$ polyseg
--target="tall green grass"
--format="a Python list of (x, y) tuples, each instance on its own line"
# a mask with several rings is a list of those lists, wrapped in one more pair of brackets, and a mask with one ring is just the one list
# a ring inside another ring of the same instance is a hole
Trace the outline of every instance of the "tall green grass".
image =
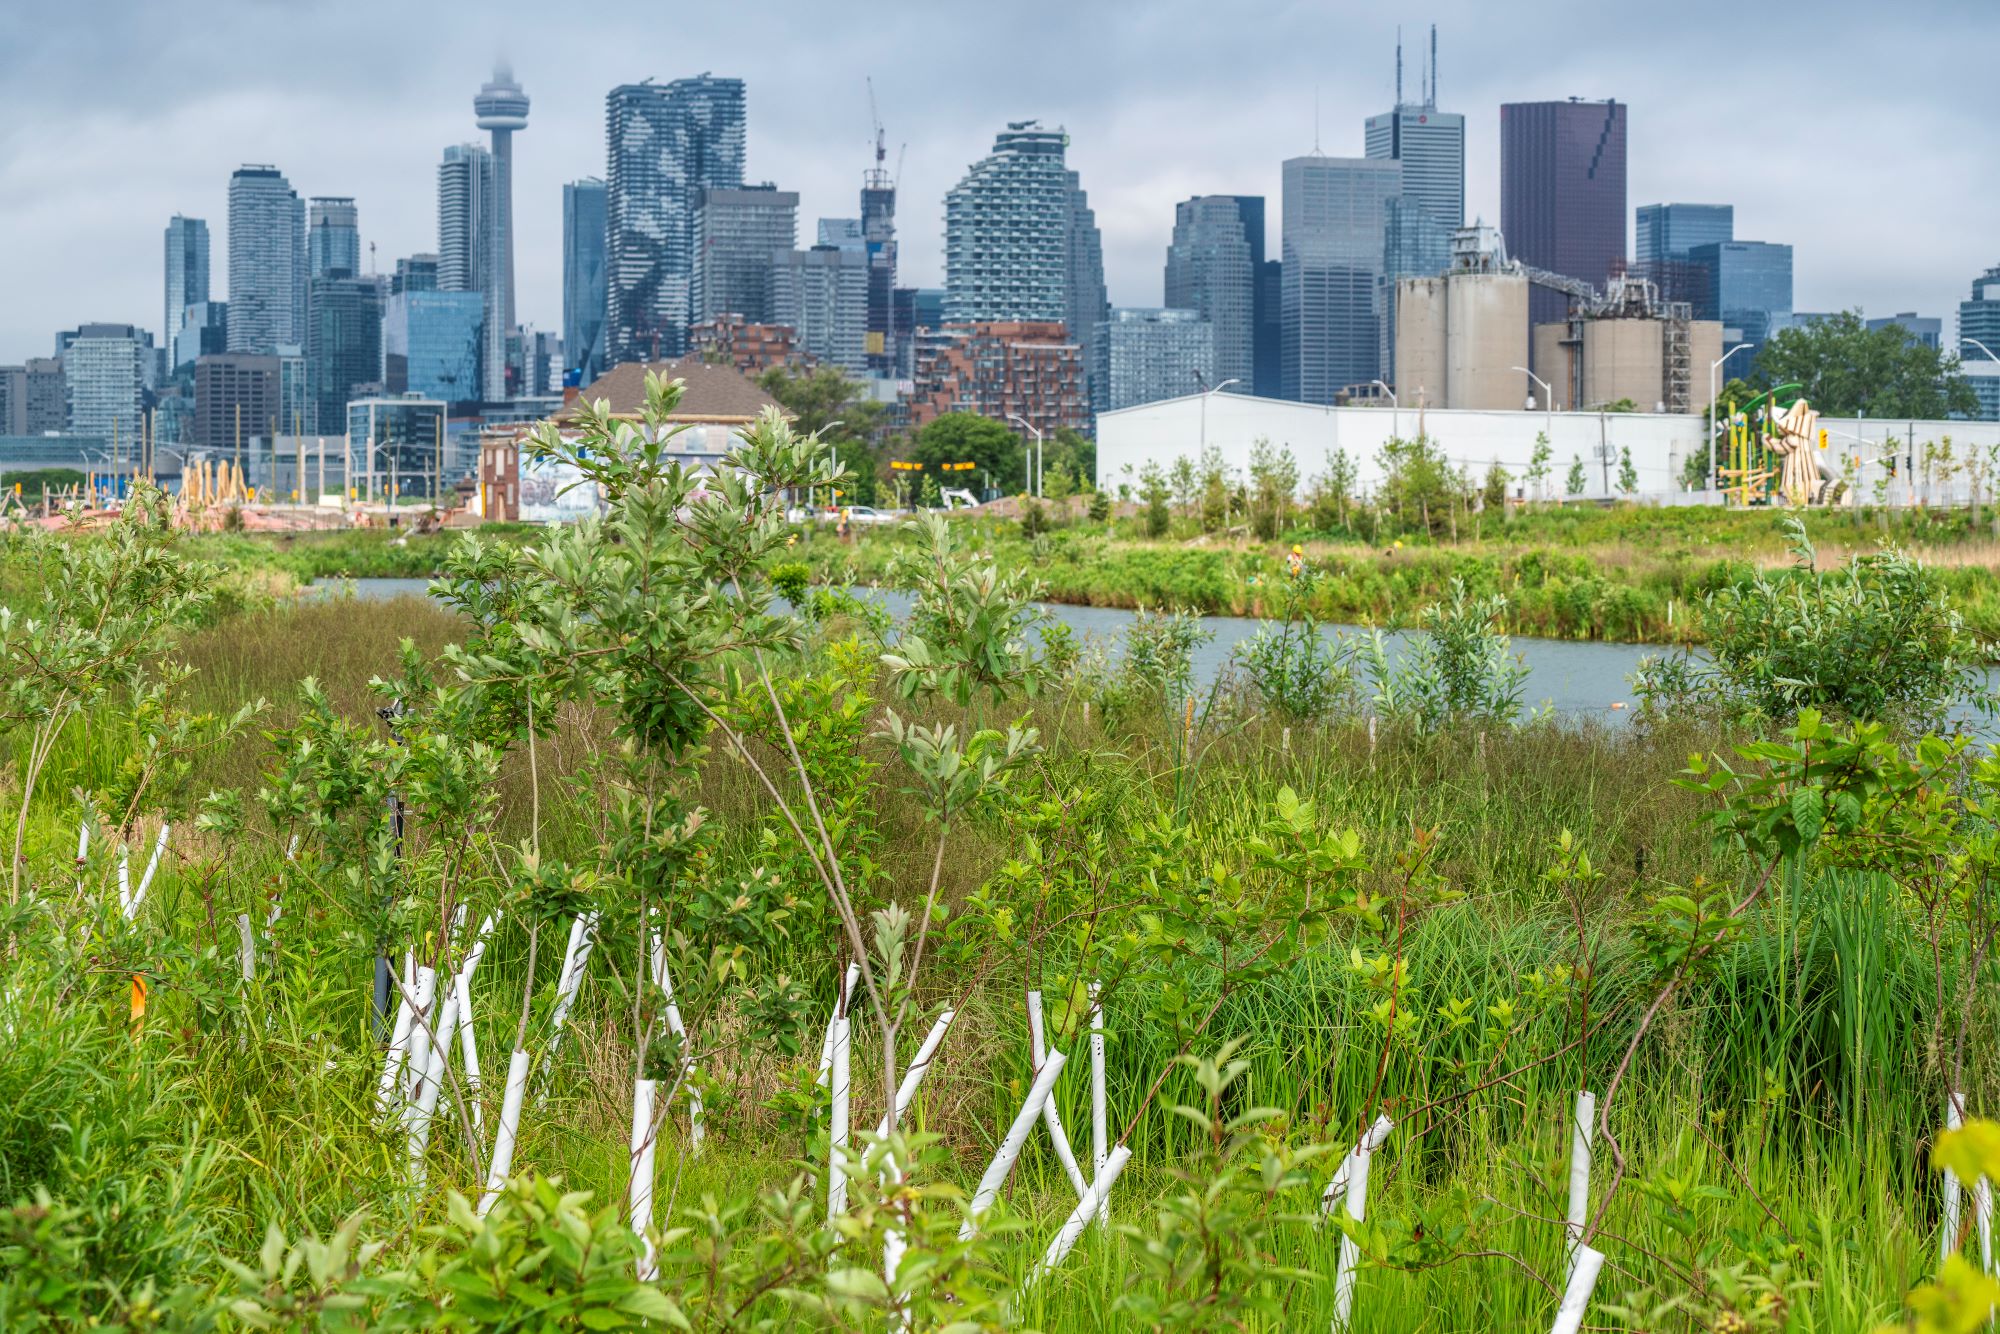
[[(1571, 1097), (1608, 1079), (1650, 983), (1629, 944), (1632, 914), (1660, 886), (1741, 873), (1696, 827), (1699, 800), (1669, 782), (1689, 751), (1725, 743), (1724, 736), (1543, 728), (1428, 738), (1351, 726), (1281, 734), (1257, 724), (1207, 734), (1190, 769), (1163, 720), (1127, 720), (1110, 732), (1058, 697), (1035, 703), (1052, 780), (1102, 783), (1126, 819), (1179, 810), (1206, 858), (1236, 857), (1281, 785), (1294, 787), (1383, 858), (1417, 826), (1439, 830), (1445, 875), (1469, 897), (1424, 919), (1408, 938), (1415, 1003), (1492, 1005), (1520, 994), (1523, 975), (1573, 960), (1577, 938), (1567, 905), (1541, 878), (1559, 833), (1572, 830), (1605, 873), (1584, 903), (1601, 1037), (1465, 1098), (1440, 1063), (1464, 1038), (1394, 1054), (1379, 1093), (1400, 1124), (1376, 1167), (1370, 1214), (1441, 1229), (1477, 1222), (1461, 1249), (1482, 1252), (1423, 1270), (1364, 1269), (1356, 1328), (1416, 1332), (1545, 1326), (1562, 1276), (1562, 1197)], [(234, 913), (258, 911), (279, 873), (280, 849), (264, 841), (229, 850), (221, 881), (202, 880), (190, 855), (214, 853), (191, 831), (177, 844), (136, 936), (117, 923), (101, 859), (81, 894), (56, 885), (66, 928), (96, 933), (95, 966), (76, 976), (16, 972), (0, 1049), (0, 1190), (11, 1203), (40, 1186), (83, 1212), (91, 1264), (128, 1287), (214, 1284), (219, 1256), (253, 1253), (271, 1219), (293, 1236), (367, 1205), (382, 1236), (438, 1221), (443, 1190), (477, 1186), (455, 1116), (438, 1123), (427, 1190), (407, 1189), (401, 1133), (374, 1118), (375, 1044), (366, 989), (372, 951), (325, 895), (288, 902), (273, 967), (245, 988), (234, 983)], [(1679, 996), (1641, 1050), (1613, 1115), (1630, 1168), (1605, 1225), (1599, 1305), (1689, 1297), (1713, 1267), (1782, 1252), (1814, 1286), (1798, 1298), (1791, 1329), (1859, 1332), (1890, 1316), (1936, 1260), (1936, 1194), (1922, 1151), (1938, 1124), (1944, 1053), (1934, 1040), (1936, 972), (1920, 922), (1893, 881), (1859, 873), (1814, 872), (1781, 879), (1715, 973)], [(1223, 1005), (1211, 1033), (1244, 1038), (1241, 1104), (1270, 1106), (1340, 1142), (1359, 1128), (1381, 1053), (1341, 937)], [(189, 638), (197, 701), (216, 706), (264, 694), (283, 723), (295, 679), (316, 674), (353, 717), (369, 717), (368, 677), (391, 670), (402, 637), (433, 651), (457, 632), (448, 614), (412, 601), (309, 604), (234, 618)], [(547, 1109), (528, 1114), (516, 1167), (557, 1173), (611, 1201), (623, 1195), (631, 1056), (610, 941), (582, 995)], [(913, 1116), (946, 1136), (969, 1186), (1030, 1081), (1019, 977), (992, 977), (973, 993)], [(669, 1169), (680, 1201), (781, 1181), (821, 1157), (812, 1132), (766, 1109), (783, 1063), (746, 1054), (724, 1062), (740, 1083), (710, 1105), (710, 1153)], [(1021, 1322), (1053, 1332), (1126, 1328), (1112, 1307), (1134, 1274), (1129, 1238), (1092, 1231), (1064, 1271), (1022, 1303)], [(68, 735), (31, 817), (40, 864), (59, 864), (75, 846), (74, 788), (107, 782), (131, 738), (115, 709)], [(1196, 1094), (1187, 1076), (1171, 1073), (1134, 1131), (1135, 1160), (1116, 1197), (1116, 1222), (1140, 1228), (1194, 1143), (1169, 1106)], [(526, 932), (503, 922), (480, 971), (477, 1036), (493, 1100), (528, 976)], [(1176, 1053), (1136, 989), (1108, 1015), (1107, 1085), (1117, 1125)], [(1023, 1273), (1070, 1205), (1063, 1175), (1038, 1134), (1007, 1198), (1031, 1226), (1004, 1254)], [(738, 762), (717, 753), (700, 776), (730, 866), (752, 863), (764, 799)], [(1288, 1229), (1274, 1258), (1330, 1278), (1291, 1290), (1285, 1328), (1321, 1327), (1330, 1318), (1336, 1231)], [(596, 721), (580, 713), (544, 755), (544, 832), (580, 851), (593, 813), (556, 795)], [(886, 881), (905, 886), (929, 864), (915, 801), (889, 784), (878, 803)], [(952, 903), (975, 891), (1014, 850), (999, 826), (975, 825), (954, 848), (943, 883)], [(1990, 1001), (1980, 994), (1968, 1094), (1974, 1112), (2000, 1110)], [(198, 785), (254, 787), (264, 746), (249, 736), (205, 767)], [(124, 1021), (129, 971), (171, 952), (138, 1035)], [(1058, 1096), (1079, 1145), (1090, 1122), (1080, 1059)], [(1554, 1051), (1575, 1021), (1558, 1008), (1521, 1036), (1522, 1051)], [(772, 961), (828, 994), (830, 961), (804, 950)], [(860, 1122), (873, 1120), (869, 1039), (854, 1054)], [(513, 767), (501, 835), (521, 834), (525, 775)], [(1975, 980), (1948, 955), (1942, 985), (1952, 1005)], [(543, 1006), (561, 939), (543, 938), (538, 969)]]

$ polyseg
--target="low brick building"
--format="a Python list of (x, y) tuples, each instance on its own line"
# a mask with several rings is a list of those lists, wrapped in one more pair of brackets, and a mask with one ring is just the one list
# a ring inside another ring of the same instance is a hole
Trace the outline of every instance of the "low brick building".
[(1061, 322), (980, 322), (918, 333), (913, 384), (909, 400), (909, 425), (915, 430), (947, 412), (969, 412), (1013, 425), (1010, 419), (1016, 415), (1046, 434), (1062, 427), (1088, 432), (1091, 422), (1081, 350)]
[(722, 363), (752, 377), (774, 367), (801, 370), (811, 369), (816, 363), (815, 359), (799, 347), (796, 331), (788, 325), (750, 322), (736, 314), (725, 314), (692, 325), (689, 336), (691, 356), (695, 359)]

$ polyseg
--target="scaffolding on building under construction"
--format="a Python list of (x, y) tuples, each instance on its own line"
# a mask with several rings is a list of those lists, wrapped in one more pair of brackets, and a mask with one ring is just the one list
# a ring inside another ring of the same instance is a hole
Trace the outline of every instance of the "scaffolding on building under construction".
[(1695, 410), (1690, 331), (1693, 316), (1690, 303), (1664, 300), (1656, 284), (1648, 278), (1629, 274), (1612, 275), (1602, 292), (1586, 281), (1525, 265), (1518, 266), (1530, 282), (1565, 293), (1570, 298), (1566, 334), (1557, 344), (1563, 353), (1569, 404), (1584, 406), (1583, 350), (1585, 324), (1598, 320), (1650, 320), (1661, 324), (1661, 405), (1667, 413), (1688, 413)]

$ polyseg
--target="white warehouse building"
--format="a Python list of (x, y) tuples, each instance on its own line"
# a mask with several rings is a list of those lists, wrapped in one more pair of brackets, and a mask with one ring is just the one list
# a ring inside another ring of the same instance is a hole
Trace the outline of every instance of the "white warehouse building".
[[(1630, 448), (1640, 498), (1698, 503), (1702, 495), (1685, 491), (1680, 481), (1690, 453), (1707, 450), (1702, 415), (1426, 409), (1385, 405), (1331, 407), (1235, 394), (1195, 394), (1103, 413), (1097, 419), (1097, 487), (1116, 495), (1120, 484), (1136, 489), (1140, 472), (1150, 463), (1169, 469), (1179, 456), (1197, 460), (1207, 446), (1219, 451), (1226, 469), (1246, 476), (1252, 447), (1260, 439), (1291, 452), (1304, 482), (1325, 473), (1335, 451), (1344, 450), (1356, 470), (1358, 492), (1369, 493), (1380, 484), (1379, 454), (1390, 437), (1425, 434), (1478, 483), (1496, 462), (1513, 476), (1510, 491), (1521, 496), (1538, 433), (1547, 432), (1552, 448), (1545, 497), (1561, 498), (1574, 460), (1582, 460), (1586, 483), (1581, 499), (1616, 497), (1622, 451)], [(1950, 437), (1961, 460), (1969, 448), (2000, 451), (2000, 422), (1821, 418), (1834, 458), (1857, 452), (1862, 460), (1858, 492), (1871, 503), (1884, 456), (1894, 449), (1898, 477), (1888, 489), (1890, 503), (1945, 503), (1966, 493), (1963, 477), (1923, 488), (1923, 444)]]

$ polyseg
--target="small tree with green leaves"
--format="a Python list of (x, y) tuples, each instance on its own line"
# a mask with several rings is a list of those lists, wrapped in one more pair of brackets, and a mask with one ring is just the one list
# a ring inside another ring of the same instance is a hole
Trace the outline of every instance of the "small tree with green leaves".
[(1552, 445), (1545, 430), (1536, 433), (1530, 464), (1525, 475), (1531, 487), (1533, 500), (1546, 499), (1544, 490), (1552, 474)]
[(1148, 463), (1140, 474), (1140, 498), (1144, 506), (1144, 528), (1147, 536), (1156, 539), (1165, 537), (1169, 531), (1171, 515), (1168, 505), (1170, 492), (1168, 479), (1155, 463)]
[(1288, 448), (1272, 448), (1268, 440), (1261, 437), (1253, 443), (1250, 456), (1248, 505), (1253, 533), (1261, 540), (1273, 541), (1290, 521), (1298, 480), (1298, 468)]
[(1587, 474), (1580, 456), (1573, 456), (1573, 461), (1566, 477), (1566, 491), (1569, 496), (1580, 496), (1585, 492), (1587, 485)]

